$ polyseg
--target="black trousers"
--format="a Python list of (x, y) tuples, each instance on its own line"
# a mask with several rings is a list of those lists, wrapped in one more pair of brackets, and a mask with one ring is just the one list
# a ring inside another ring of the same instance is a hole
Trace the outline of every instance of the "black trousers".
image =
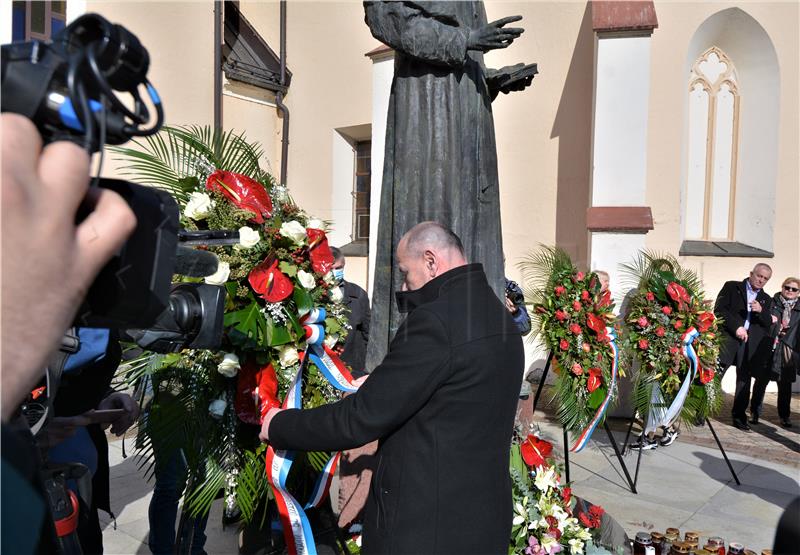
[[(791, 391), (793, 382), (786, 380), (778, 380), (778, 391), (777, 408), (780, 419), (789, 419), (790, 415)], [(753, 386), (752, 397), (750, 404), (750, 408), (751, 414), (760, 415), (762, 411), (762, 407), (766, 389), (769, 383), (769, 378), (763, 377), (757, 377)]]
[[(742, 342), (737, 350), (733, 364), (736, 364), (736, 386), (732, 411), (732, 419), (746, 422), (747, 418), (746, 412), (750, 399), (751, 378), (745, 355), (746, 347), (746, 343)], [(731, 365), (728, 365), (724, 368), (720, 368), (722, 377)]]

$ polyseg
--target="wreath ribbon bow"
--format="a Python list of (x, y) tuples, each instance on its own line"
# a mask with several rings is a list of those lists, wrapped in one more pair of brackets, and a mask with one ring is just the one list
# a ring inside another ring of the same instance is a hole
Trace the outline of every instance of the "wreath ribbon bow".
[[(316, 555), (316, 548), (311, 528), (304, 510), (319, 506), (326, 497), (341, 455), (338, 451), (330, 459), (319, 476), (308, 502), (303, 506), (286, 490), (286, 480), (294, 458), (294, 451), (274, 450), (270, 445), (267, 449), (265, 462), (268, 480), (273, 489), (289, 555)], [(302, 375), (308, 359), (312, 361), (335, 389), (351, 393), (357, 391), (358, 386), (354, 385), (352, 376), (338, 356), (324, 344), (326, 311), (322, 308), (314, 308), (300, 319), (306, 335), (307, 351), (299, 354), (302, 362), (291, 384), (283, 405), (285, 409), (302, 409)]]

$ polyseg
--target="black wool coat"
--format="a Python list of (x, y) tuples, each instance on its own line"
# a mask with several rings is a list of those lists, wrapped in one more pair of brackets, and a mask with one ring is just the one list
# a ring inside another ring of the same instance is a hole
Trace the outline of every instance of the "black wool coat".
[(356, 284), (346, 281), (341, 285), (346, 306), (351, 310), (348, 321), (352, 328), (346, 337), (341, 358), (352, 369), (354, 378), (365, 375), (365, 364), (371, 317), (369, 301), (366, 291)]
[(273, 446), (280, 449), (321, 450), (347, 450), (379, 438), (376, 466), (365, 510), (363, 549), (364, 554), (507, 554), (512, 518), (511, 484), (509, 474), (509, 449), (524, 364), (523, 344), (517, 327), (490, 287), (479, 263), (448, 270), (416, 291), (397, 294), (399, 309), (409, 313), (390, 345), (387, 356), (357, 392), (336, 403), (312, 409), (282, 411), (273, 418), (268, 432)]
[[(754, 372), (755, 376), (783, 382), (795, 382), (800, 368), (800, 301), (796, 302), (791, 312), (788, 328), (781, 334), (781, 320), (783, 312), (783, 305), (780, 299), (780, 293), (776, 293), (772, 298), (771, 313), (778, 321), (771, 326), (770, 333), (767, 341), (762, 342), (758, 358), (759, 365), (758, 370)], [(784, 361), (784, 349), (789, 356), (788, 361)], [(776, 338), (778, 338), (777, 347), (773, 348)]]
[[(736, 363), (736, 356), (741, 342), (735, 335), (737, 329), (743, 326), (747, 318), (747, 295), (746, 284), (747, 280), (726, 282), (717, 297), (714, 309), (715, 316), (723, 319), (724, 323), (722, 331), (723, 336), (719, 360), (719, 366), (724, 369)], [(761, 366), (764, 361), (759, 359), (764, 350), (760, 349), (762, 342), (769, 341), (769, 331), (772, 324), (770, 308), (772, 303), (771, 299), (762, 289), (757, 294), (756, 299), (762, 307), (761, 313), (751, 312), (747, 343), (741, 369), (737, 367), (737, 376), (743, 372), (749, 372), (748, 368), (755, 368)]]

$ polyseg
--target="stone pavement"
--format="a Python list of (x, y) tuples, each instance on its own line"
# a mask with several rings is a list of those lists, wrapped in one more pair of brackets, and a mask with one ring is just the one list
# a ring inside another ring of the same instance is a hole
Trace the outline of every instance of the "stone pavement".
[[(795, 427), (787, 430), (780, 427), (774, 410), (776, 394), (767, 394), (765, 417), (752, 433), (742, 432), (730, 426), (729, 407), (723, 408), (719, 419), (711, 421), (742, 484), (736, 485), (707, 427), (684, 429), (675, 444), (642, 453), (637, 495), (631, 492), (606, 434), (600, 428), (582, 452), (570, 455), (570, 475), (575, 493), (602, 507), (623, 526), (631, 538), (639, 530), (662, 531), (668, 527), (699, 531), (702, 540), (711, 535), (719, 535), (728, 541), (737, 541), (756, 551), (772, 547), (775, 527), (784, 508), (800, 490), (800, 395), (793, 395), (792, 410)], [(134, 457), (122, 458), (120, 440), (110, 442), (111, 478), (111, 504), (116, 516), (116, 529), (109, 518), (102, 518), (106, 554), (149, 554), (146, 542), (148, 529), (147, 509), (153, 484), (145, 481)], [(221, 501), (216, 501), (209, 519), (206, 550), (210, 554), (237, 554), (238, 534), (235, 527), (221, 528)], [(550, 397), (545, 390), (534, 420), (544, 437), (553, 442), (557, 456), (563, 456), (562, 433), (545, 401)], [(627, 422), (615, 420), (611, 425), (617, 441), (621, 446), (627, 427)], [(631, 474), (635, 471), (637, 452), (627, 452), (623, 458)], [(530, 420), (530, 400), (520, 402), (520, 418)]]

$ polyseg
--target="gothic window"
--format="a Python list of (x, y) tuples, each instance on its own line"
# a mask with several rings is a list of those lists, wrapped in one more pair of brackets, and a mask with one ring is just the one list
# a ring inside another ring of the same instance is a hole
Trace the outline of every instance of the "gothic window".
[(718, 47), (710, 47), (693, 64), (689, 80), (689, 108), (688, 167), (686, 203), (686, 222), (685, 235), (687, 239), (733, 241), (736, 189), (736, 175), (738, 144), (739, 98), (738, 82), (735, 67), (727, 55)]

